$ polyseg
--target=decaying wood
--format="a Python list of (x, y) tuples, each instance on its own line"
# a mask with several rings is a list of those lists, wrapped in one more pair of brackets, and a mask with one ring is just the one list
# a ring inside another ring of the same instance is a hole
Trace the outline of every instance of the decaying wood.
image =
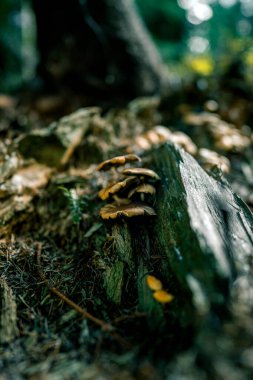
[(154, 230), (156, 250), (164, 254), (169, 269), (182, 285), (188, 287), (192, 294), (196, 307), (202, 307), (202, 301), (206, 300), (205, 307), (209, 308), (210, 304), (220, 305), (226, 303), (228, 294), (229, 286), (235, 278), (243, 272), (248, 258), (253, 253), (253, 215), (241, 199), (232, 192), (228, 184), (223, 181), (218, 181), (206, 174), (192, 157), (183, 151), (168, 144), (154, 152), (152, 157), (155, 168), (161, 177), (161, 184), (157, 197), (156, 209), (158, 216)]
[(16, 305), (13, 293), (11, 288), (9, 287), (4, 278), (0, 278), (0, 344), (9, 343), (17, 336), (17, 316)]
[[(165, 144), (146, 158), (162, 179), (158, 186), (155, 207), (157, 214), (155, 218), (143, 217), (124, 222), (114, 222), (111, 232), (110, 258), (111, 263), (105, 273), (105, 288), (109, 300), (123, 307), (126, 301), (137, 307), (138, 311), (145, 313), (148, 325), (151, 330), (159, 328), (168, 331), (176, 322), (181, 330), (186, 325), (193, 327), (202, 318), (214, 312), (222, 318), (229, 304), (231, 287), (236, 278), (243, 275), (248, 259), (253, 251), (253, 217), (248, 207), (231, 190), (227, 182), (217, 180), (208, 175), (189, 154), (173, 145)], [(168, 306), (164, 307), (156, 301), (147, 285), (146, 277), (149, 273), (161, 280), (166, 290), (174, 295), (174, 299)]]

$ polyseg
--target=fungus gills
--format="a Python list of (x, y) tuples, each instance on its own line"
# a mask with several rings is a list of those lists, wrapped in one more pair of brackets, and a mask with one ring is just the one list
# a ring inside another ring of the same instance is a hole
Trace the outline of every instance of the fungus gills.
[(110, 169), (113, 167), (121, 166), (127, 164), (125, 163), (132, 162), (141, 161), (141, 158), (138, 156), (134, 154), (127, 154), (129, 155), (121, 156), (117, 156), (107, 160), (99, 164), (97, 168), (98, 171), (105, 171)]
[(119, 217), (125, 217), (129, 218), (137, 216), (144, 216), (142, 215), (152, 216), (156, 215), (156, 214), (153, 208), (143, 203), (137, 203), (131, 202), (133, 203), (119, 205), (115, 203), (109, 204), (101, 208), (100, 212), (100, 216), (104, 219), (115, 219)]

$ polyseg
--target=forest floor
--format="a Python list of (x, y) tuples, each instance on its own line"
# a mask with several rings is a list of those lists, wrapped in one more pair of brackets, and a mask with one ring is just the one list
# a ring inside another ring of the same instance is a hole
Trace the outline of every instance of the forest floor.
[[(178, 144), (194, 157), (210, 175), (227, 179), (233, 189), (253, 211), (253, 127), (252, 120), (253, 98), (245, 83), (241, 84), (240, 91), (236, 88), (237, 82), (230, 88), (218, 88), (206, 79), (200, 78), (165, 99), (155, 97), (135, 99), (127, 104), (114, 106), (101, 102), (97, 105), (95, 101), (71, 94), (45, 95), (32, 96), (28, 93), (13, 97), (2, 94), (0, 98), (0, 176), (1, 219), (0, 234), (0, 286), (2, 298), (2, 310), (0, 314), (0, 380), (14, 379), (45, 380), (75, 379), (165, 379), (165, 373), (171, 373), (171, 379), (180, 378), (175, 355), (179, 351), (191, 346), (191, 338), (183, 339), (182, 347), (175, 347), (175, 353), (169, 357), (165, 353), (153, 350), (155, 334), (145, 340), (145, 349), (142, 341), (146, 326), (136, 305), (128, 304), (123, 308), (108, 301), (102, 278), (107, 269), (111, 241), (108, 227), (98, 214), (103, 202), (96, 196), (108, 179), (108, 174), (96, 170), (98, 164), (104, 160), (117, 155), (133, 153), (145, 158), (146, 153), (165, 142)], [(252, 370), (252, 350), (244, 358), (245, 369)], [(201, 369), (186, 378), (209, 378)], [(179, 364), (192, 369), (191, 357), (185, 356)], [(107, 323), (111, 324), (116, 330), (107, 331)], [(75, 304), (69, 305), (63, 294)], [(170, 358), (175, 358), (172, 370)], [(86, 311), (92, 314), (92, 318), (87, 318)]]

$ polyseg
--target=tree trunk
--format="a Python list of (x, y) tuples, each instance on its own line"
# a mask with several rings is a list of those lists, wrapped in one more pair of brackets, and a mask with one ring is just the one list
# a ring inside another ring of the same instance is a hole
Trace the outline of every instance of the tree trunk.
[(68, 0), (51, 2), (47, 0), (43, 1), (33, 0), (33, 6), (36, 14), (38, 47), (40, 54), (40, 62), (39, 71), (41, 76), (49, 83), (53, 83), (57, 86), (63, 85), (77, 88), (84, 92), (87, 87), (99, 90), (112, 95), (116, 93), (124, 97), (128, 96), (147, 95), (164, 92), (167, 88), (167, 78), (160, 57), (143, 24), (131, 0), (72, 1), (70, 5)]

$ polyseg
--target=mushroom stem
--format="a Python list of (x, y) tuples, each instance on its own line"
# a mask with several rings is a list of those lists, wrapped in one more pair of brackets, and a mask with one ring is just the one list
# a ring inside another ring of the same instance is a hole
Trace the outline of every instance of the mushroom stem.
[(131, 202), (129, 199), (122, 198), (118, 196), (115, 194), (116, 195), (112, 195), (114, 196), (112, 197), (117, 205), (121, 205), (128, 204)]

